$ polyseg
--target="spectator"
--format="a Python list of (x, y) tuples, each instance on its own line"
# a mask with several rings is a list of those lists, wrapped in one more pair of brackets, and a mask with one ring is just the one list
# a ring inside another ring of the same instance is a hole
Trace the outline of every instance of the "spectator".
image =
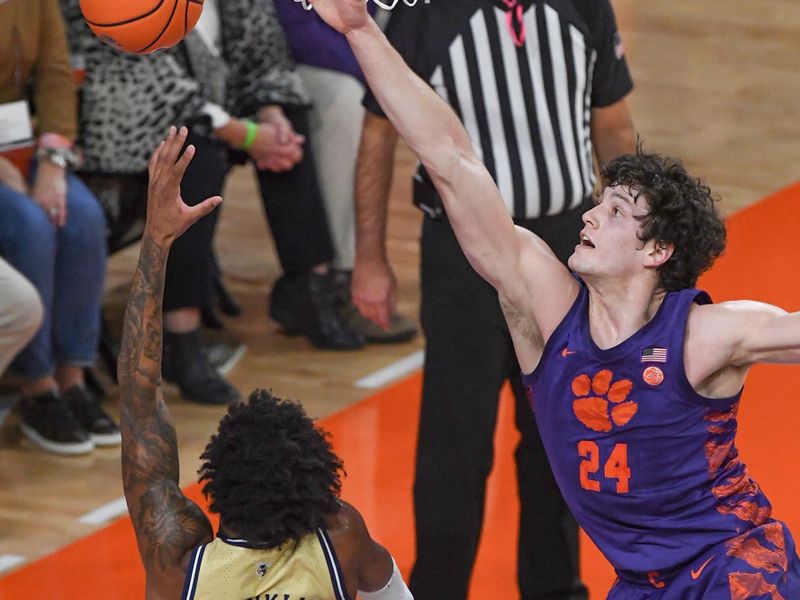
[[(296, 71), (301, 78), (313, 101), (309, 116), (311, 134), (309, 140), (315, 156), (322, 195), (331, 229), (335, 252), (333, 266), (337, 272), (338, 287), (342, 293), (345, 306), (351, 309), (350, 284), (355, 256), (355, 227), (353, 191), (356, 159), (363, 118), (364, 77), (345, 38), (321, 20), (314, 11), (308, 12), (293, 0), (275, 0), (275, 4), (291, 52), (297, 63)], [(355, 310), (348, 310), (348, 323), (370, 342), (389, 343), (406, 341), (415, 335), (417, 329), (414, 323), (397, 313), (392, 313), (388, 329), (384, 329), (364, 318)], [(371, 13), (377, 5), (369, 4)]]
[[(189, 205), (220, 193), (230, 165), (229, 156), (234, 152), (257, 165), (267, 213), (286, 274), (276, 284), (272, 299), (286, 327), (298, 329), (320, 345), (351, 344), (327, 315), (334, 312), (325, 305), (326, 265), (332, 254), (322, 201), (305, 192), (312, 185), (294, 165), (301, 164), (313, 171), (313, 161), (304, 161), (303, 136), (296, 131), (283, 108), (308, 104), (299, 79), (276, 66), (285, 53), (270, 35), (269, 0), (233, 0), (223, 3), (205, 1), (203, 14), (195, 30), (176, 48), (146, 56), (123, 54), (103, 44), (90, 33), (81, 16), (77, 0), (62, 0), (74, 53), (83, 57), (87, 71), (81, 106), (81, 139), (86, 150), (86, 170), (94, 177), (113, 177), (122, 185), (131, 180), (145, 181), (148, 154), (170, 124), (186, 124), (190, 130), (189, 140), (199, 152), (183, 180), (182, 195)], [(164, 370), (165, 377), (176, 382), (187, 399), (202, 403), (238, 400), (238, 394), (210, 365), (200, 349), (201, 310), (212, 308), (211, 290), (215, 271), (212, 241), (218, 213), (214, 211), (183, 236), (173, 248), (166, 272)], [(293, 186), (300, 182), (304, 189), (286, 185), (290, 178)]]
[(91, 451), (95, 445), (119, 445), (120, 430), (84, 386), (84, 369), (93, 364), (98, 343), (100, 306), (105, 272), (105, 223), (99, 203), (84, 185), (67, 170), (76, 163), (72, 146), (76, 130), (76, 101), (63, 24), (56, 0), (8, 0), (0, 5), (0, 31), (7, 42), (0, 50), (0, 103), (32, 100), (36, 106), (37, 152), (27, 181), (16, 167), (5, 161), (0, 189), (0, 254), (35, 286), (43, 305), (43, 325), (11, 365), (22, 378), (21, 428), (25, 436), (41, 448), (55, 453), (76, 454)]

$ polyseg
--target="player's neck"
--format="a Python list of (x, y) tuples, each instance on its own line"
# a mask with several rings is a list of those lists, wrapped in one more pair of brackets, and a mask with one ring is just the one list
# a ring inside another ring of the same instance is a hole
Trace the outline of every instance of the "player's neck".
[(589, 326), (592, 338), (599, 348), (611, 348), (625, 341), (647, 324), (655, 315), (663, 300), (665, 294), (659, 289), (654, 281), (649, 278), (623, 282), (586, 282), (589, 293)]

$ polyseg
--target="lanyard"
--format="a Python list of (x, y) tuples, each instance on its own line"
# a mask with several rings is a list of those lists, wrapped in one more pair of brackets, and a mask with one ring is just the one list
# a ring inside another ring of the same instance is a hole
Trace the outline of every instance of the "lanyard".
[(518, 0), (502, 0), (507, 7), (506, 16), (506, 24), (516, 47), (523, 47), (526, 34), (526, 29), (523, 17), (524, 15), (524, 9)]

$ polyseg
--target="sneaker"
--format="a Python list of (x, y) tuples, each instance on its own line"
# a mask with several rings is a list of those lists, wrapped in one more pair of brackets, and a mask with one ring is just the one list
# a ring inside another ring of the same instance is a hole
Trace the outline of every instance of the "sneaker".
[(72, 411), (77, 418), (96, 446), (110, 447), (121, 444), (121, 434), (118, 426), (106, 412), (102, 409), (98, 400), (85, 386), (76, 385), (62, 393), (69, 404)]
[(74, 455), (87, 453), (94, 449), (94, 444), (72, 411), (66, 399), (53, 392), (47, 392), (37, 396), (24, 398), (21, 403), (21, 420), (20, 424), (22, 432), (29, 440), (42, 449), (51, 452), (64, 455)]
[(337, 271), (335, 275), (336, 286), (342, 302), (344, 318), (350, 327), (361, 334), (369, 343), (388, 344), (400, 343), (410, 340), (416, 335), (418, 328), (414, 322), (398, 313), (391, 313), (390, 318), (390, 325), (388, 329), (384, 329), (363, 316), (353, 304), (351, 293), (351, 271)]
[(204, 343), (202, 347), (202, 351), (206, 359), (212, 367), (216, 369), (219, 374), (223, 376), (227, 375), (240, 360), (244, 355), (247, 349), (247, 345), (237, 342), (230, 343), (222, 341), (211, 343)]
[(241, 396), (235, 388), (223, 378), (209, 362), (202, 350), (203, 345), (198, 331), (184, 333), (164, 332), (164, 341), (162, 371), (165, 380), (178, 385), (182, 395), (186, 400), (200, 404), (230, 404), (241, 400)]
[(388, 329), (384, 329), (365, 317), (353, 306), (347, 317), (348, 324), (355, 330), (362, 334), (369, 343), (384, 344), (392, 344), (405, 342), (412, 339), (417, 333), (417, 325), (409, 319), (397, 313), (390, 314), (390, 325)]
[(311, 272), (300, 276), (282, 276), (274, 285), (270, 299), (269, 315), (287, 334), (301, 334), (308, 338), (315, 347), (331, 350), (354, 350), (362, 348), (366, 342), (362, 335), (352, 329), (343, 318), (341, 298), (337, 291), (333, 271), (325, 274)]

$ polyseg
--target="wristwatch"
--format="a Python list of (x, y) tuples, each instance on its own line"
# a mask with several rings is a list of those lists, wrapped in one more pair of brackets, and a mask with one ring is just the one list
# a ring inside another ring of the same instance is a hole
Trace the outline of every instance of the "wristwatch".
[(40, 147), (37, 149), (36, 156), (37, 160), (49, 162), (63, 169), (78, 167), (78, 156), (69, 148)]

